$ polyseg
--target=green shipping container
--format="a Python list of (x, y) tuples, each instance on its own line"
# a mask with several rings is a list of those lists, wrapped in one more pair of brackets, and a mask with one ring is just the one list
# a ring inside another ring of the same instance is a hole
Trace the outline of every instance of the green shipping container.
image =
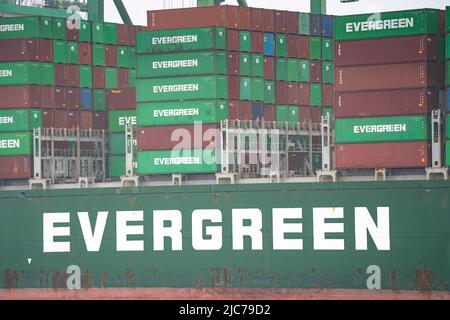
[(129, 68), (130, 59), (129, 54), (129, 47), (123, 46), (118, 46), (117, 49), (117, 67), (124, 68)]
[(322, 106), (322, 91), (321, 84), (313, 83), (311, 83), (310, 86), (310, 105), (319, 107)]
[(136, 126), (137, 122), (136, 115), (136, 109), (128, 109), (126, 110), (117, 110), (108, 112), (108, 129), (110, 133), (114, 133), (125, 132), (125, 125), (131, 125)]
[(80, 88), (92, 88), (93, 86), (93, 71), (92, 67), (88, 66), (80, 66)]
[(441, 62), (445, 62), (446, 58), (446, 41), (445, 36), (438, 36), (438, 61)]
[(149, 103), (139, 103), (137, 109), (137, 115), (138, 127), (147, 126), (183, 125), (193, 124), (196, 120), (206, 124), (217, 123), (228, 118), (228, 102), (225, 100), (217, 100), (205, 101), (201, 101), (171, 102)]
[(33, 154), (32, 149), (32, 133), (28, 132), (17, 132), (11, 133), (0, 133), (0, 156), (16, 156), (31, 155)]
[(94, 89), (93, 92), (93, 110), (96, 111), (106, 111), (106, 90), (100, 89)]
[(67, 62), (67, 41), (55, 40), (53, 42), (53, 52), (54, 56), (53, 61), (55, 63), (59, 63), (66, 64)]
[(0, 132), (9, 132), (30, 131), (35, 128), (42, 127), (42, 114), (40, 110), (30, 109), (0, 109)]
[[(312, 14), (325, 14), (326, 12), (326, 0), (313, 0), (315, 1), (310, 1), (311, 7), (310, 5), (310, 10)], [(343, 0), (342, 2), (344, 2)], [(347, 1), (348, 3), (348, 0)]]
[(255, 77), (264, 77), (264, 64), (263, 55), (261, 54), (252, 54), (251, 57), (251, 75)]
[(446, 32), (449, 33), (450, 33), (450, 6), (447, 6), (446, 9)]
[(53, 18), (53, 38), (57, 40), (66, 40), (66, 22), (67, 20), (63, 18)]
[[(447, 34), (445, 37), (445, 57), (448, 61), (450, 58), (450, 34)], [(450, 17), (449, 17), (446, 19), (450, 19)]]
[(334, 82), (334, 67), (333, 62), (325, 61), (323, 61), (322, 64), (322, 83), (329, 84), (333, 84)]
[(310, 72), (310, 64), (309, 60), (307, 60), (301, 59), (300, 61), (299, 59), (300, 68), (299, 73), (300, 71), (300, 81), (303, 82), (310, 82), (310, 77), (311, 79)]
[(67, 45), (67, 63), (70, 64), (79, 64), (79, 50), (78, 43), (74, 42), (68, 42)]
[(276, 80), (279, 81), (287, 81), (287, 59), (281, 58), (277, 58), (276, 61)]
[[(227, 74), (227, 57), (225, 53), (226, 52), (212, 51), (210, 52), (193, 52), (171, 53), (147, 55), (139, 55), (137, 58), (137, 72), (139, 78), (155, 78), (179, 76), (198, 75), (223, 74)], [(250, 66), (250, 61), (248, 61), (248, 65)]]
[(111, 23), (105, 23), (107, 22), (103, 23), (104, 37), (104, 43), (107, 44), (112, 45), (116, 45), (117, 43), (117, 24)]
[(136, 67), (137, 60), (136, 55), (136, 48), (134, 47), (128, 47), (129, 51), (129, 60), (128, 64), (129, 68), (131, 68), (135, 69)]
[(129, 87), (133, 87), (132, 88), (136, 87), (136, 69), (130, 69), (129, 72), (129, 77), (128, 81)]
[(275, 91), (276, 93), (275, 82), (273, 81), (265, 81), (264, 101), (267, 104), (275, 104), (276, 102), (276, 96)]
[(118, 88), (118, 69), (116, 68), (109, 67), (105, 67), (105, 88), (107, 89), (111, 89)]
[(161, 30), (138, 32), (137, 35), (137, 54), (148, 53), (171, 52), (182, 51), (209, 50), (215, 49), (220, 50), (226, 50), (227, 44), (227, 38), (226, 29), (221, 27), (214, 28), (210, 27), (206, 28), (197, 28), (169, 30)]
[[(114, 133), (109, 135), (109, 154), (112, 155), (124, 155), (126, 152), (125, 134), (123, 133)], [(136, 153), (137, 145), (136, 133), (135, 135), (134, 133), (133, 146), (133, 153)]]
[(217, 172), (217, 163), (215, 149), (205, 149), (203, 150), (191, 150), (147, 151), (142, 151), (138, 153), (138, 172), (141, 174), (161, 174), (184, 173), (212, 173)]
[(287, 59), (287, 81), (295, 82), (299, 82), (301, 80), (300, 73), (300, 60), (298, 59)]
[(241, 52), (251, 52), (251, 32), (249, 31), (240, 31), (239, 40), (239, 47)]
[(227, 77), (223, 76), (202, 76), (198, 77), (180, 77), (170, 78), (148, 79), (142, 79), (137, 82), (137, 92), (138, 102), (167, 101), (183, 100), (216, 99), (227, 99), (228, 95), (228, 84)]
[(99, 43), (104, 44), (105, 42), (104, 22), (93, 22), (92, 25), (92, 42), (95, 43)]
[(241, 77), (240, 80), (240, 100), (252, 100), (252, 82), (251, 78), (247, 77)]
[(335, 59), (333, 58), (334, 54), (333, 39), (331, 38), (322, 38), (322, 60), (331, 61), (332, 61)]
[(240, 76), (250, 76), (251, 74), (251, 64), (252, 66), (251, 58), (251, 54), (247, 53), (240, 53), (240, 60), (239, 64), (240, 72)]
[(265, 93), (265, 83), (263, 78), (251, 78), (251, 83), (252, 81), (251, 88), (251, 100), (256, 101), (264, 101)]
[(286, 34), (276, 34), (276, 56), (279, 57), (286, 57), (287, 55), (287, 38)]
[(80, 23), (80, 28), (78, 33), (79, 41), (82, 42), (92, 42), (92, 25), (90, 21), (81, 20)]
[[(109, 156), (109, 177), (116, 178), (120, 177), (125, 175), (125, 172), (126, 160), (124, 155), (115, 155), (113, 156)], [(138, 168), (137, 161), (137, 155), (135, 155), (133, 165), (136, 174)]]
[(27, 62), (16, 62), (14, 63), (0, 63), (0, 86), (9, 85), (28, 85), (32, 84), (41, 85), (54, 85), (54, 65), (49, 63)]
[(322, 58), (321, 52), (322, 46), (322, 42), (320, 37), (310, 37), (310, 59), (313, 60), (321, 60)]
[(450, 86), (450, 60), (447, 60), (445, 64), (446, 64), (445, 71), (445, 81), (447, 86)]
[(327, 112), (330, 116), (330, 119), (334, 119), (334, 112), (333, 108), (327, 107), (328, 108), (324, 108), (326, 107), (322, 108), (322, 116), (326, 116)]
[(450, 167), (450, 141), (447, 141), (446, 144), (446, 166), (449, 167)]
[(299, 122), (299, 108), (296, 106), (279, 105), (277, 106), (276, 107), (276, 121), (279, 122), (284, 122), (295, 123)]
[(421, 116), (416, 115), (412, 116), (381, 117), (361, 118), (336, 119), (335, 125), (336, 131), (336, 143), (358, 143), (373, 142), (396, 141), (415, 141), (427, 140), (430, 135), (428, 116)]
[(334, 32), (335, 40), (341, 41), (344, 40), (349, 40), (407, 36), (429, 34), (438, 34), (439, 30), (439, 11), (434, 9), (419, 9), (415, 10), (411, 10), (379, 13), (375, 14), (365, 14), (346, 16), (335, 16)]
[(52, 18), (48, 17), (33, 17), (6, 17), (0, 19), (0, 39), (15, 39), (38, 38), (53, 38), (52, 22)]
[(92, 45), (93, 65), (96, 66), (105, 66), (105, 46), (102, 44), (94, 44)]
[(310, 15), (307, 13), (299, 13), (299, 34), (302, 35), (310, 35)]
[(446, 127), (445, 125), (446, 129), (446, 133), (447, 139), (449, 139), (450, 141), (450, 112), (448, 115), (447, 113), (446, 119), (446, 123), (445, 121)]

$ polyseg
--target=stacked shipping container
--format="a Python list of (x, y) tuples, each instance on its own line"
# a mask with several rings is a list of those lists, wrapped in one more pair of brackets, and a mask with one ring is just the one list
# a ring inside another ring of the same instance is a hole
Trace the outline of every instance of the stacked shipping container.
[(445, 92), (446, 110), (445, 124), (446, 124), (445, 128), (446, 144), (445, 163), (448, 168), (450, 165), (450, 5), (446, 9), (446, 36), (445, 40), (446, 46), (445, 44), (446, 51), (445, 55), (446, 61), (446, 72), (445, 83), (447, 88)]
[[(331, 16), (303, 14), (293, 12), (231, 6), (209, 7), (152, 11), (148, 12), (148, 26), (152, 31), (138, 34), (138, 126), (192, 125), (196, 119), (208, 124), (217, 124), (223, 119), (291, 122), (310, 121), (319, 123), (323, 112), (331, 112), (333, 103), (333, 54), (332, 37), (333, 21)], [(145, 150), (139, 141), (147, 139), (141, 135), (158, 135), (164, 128), (156, 128), (138, 132), (138, 147), (141, 160), (150, 150)], [(184, 167), (175, 165), (167, 167), (167, 173), (178, 172), (197, 172), (196, 165)], [(147, 174), (161, 171), (147, 168), (140, 166), (140, 173)], [(207, 166), (199, 171), (206, 172), (215, 172), (215, 166)], [(173, 143), (162, 148), (174, 147)], [(299, 166), (300, 160), (293, 165)]]
[(443, 86), (440, 16), (439, 10), (422, 10), (382, 13), (379, 15), (360, 15), (336, 17), (335, 30), (335, 107), (334, 112), (336, 120), (336, 168), (341, 169), (364, 168), (394, 168), (425, 167), (430, 164), (431, 154), (429, 153), (430, 121), (429, 113), (432, 109), (439, 108), (439, 91)]

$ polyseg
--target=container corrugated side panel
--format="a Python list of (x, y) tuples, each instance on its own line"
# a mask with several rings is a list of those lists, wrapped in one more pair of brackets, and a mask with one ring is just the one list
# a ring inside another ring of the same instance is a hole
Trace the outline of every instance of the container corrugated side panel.
[(351, 40), (373, 38), (381, 38), (393, 36), (395, 37), (412, 35), (433, 34), (438, 34), (439, 29), (438, 16), (438, 10), (430, 9), (419, 9), (406, 11), (384, 12), (376, 15), (368, 14), (364, 14), (348, 16), (335, 16), (334, 32), (336, 40)]
[(26, 108), (41, 107), (42, 102), (41, 96), (45, 93), (42, 91), (49, 91), (43, 88), (52, 89), (48, 87), (36, 86), (3, 86), (0, 91), (0, 109), (15, 109)]
[(170, 78), (148, 79), (142, 79), (137, 82), (137, 98), (138, 102), (164, 101), (177, 100), (188, 100), (211, 99), (228, 99), (228, 82), (226, 77), (222, 76), (210, 76), (208, 77), (182, 77)]
[[(125, 174), (125, 166), (126, 160), (124, 155), (113, 155), (108, 157), (108, 176), (111, 177), (117, 177), (124, 176)], [(134, 170), (138, 170), (138, 165), (136, 160), (133, 164)]]
[(108, 128), (109, 132), (125, 132), (125, 125), (137, 125), (136, 110), (132, 109), (128, 109), (130, 110), (121, 110), (109, 111), (108, 114)]
[(146, 103), (138, 104), (137, 111), (138, 127), (146, 126), (167, 125), (177, 125), (192, 124), (196, 121), (200, 121), (203, 123), (217, 123), (228, 118), (228, 103), (224, 100), (219, 100), (215, 101), (198, 101), (176, 102)]
[(429, 116), (397, 116), (395, 117), (382, 117), (360, 118), (353, 118), (337, 119), (335, 123), (336, 133), (336, 143), (353, 143), (374, 142), (397, 141), (416, 141), (425, 140), (429, 138), (430, 133)]
[(0, 132), (7, 132), (30, 131), (35, 128), (42, 127), (42, 114), (40, 110), (34, 109), (0, 109)]
[(32, 134), (28, 132), (13, 132), (9, 133), (0, 133), (0, 156), (13, 156), (32, 155)]
[(138, 153), (138, 172), (141, 174), (160, 174), (183, 173), (213, 173), (217, 171), (215, 149), (207, 149), (203, 150), (186, 150), (182, 151), (178, 150), (170, 151), (142, 151)]
[(0, 174), (0, 179), (12, 179), (10, 180), (19, 179), (28, 179), (33, 178), (33, 162), (32, 157), (28, 156), (9, 156), (5, 157), (1, 157)]
[(8, 17), (0, 19), (0, 39), (8, 39), (31, 38), (52, 38), (53, 34), (52, 29), (52, 18), (48, 17)]
[[(113, 133), (109, 135), (109, 154), (112, 155), (123, 155), (126, 153), (126, 149), (125, 134), (123, 133)], [(136, 132), (132, 143), (133, 148), (133, 152), (135, 155), (137, 146), (137, 141)]]
[(354, 144), (337, 144), (335, 148), (336, 160), (336, 169), (363, 169), (386, 168), (418, 168), (428, 167), (430, 163), (430, 151), (428, 142), (424, 141), (415, 141), (413, 142), (394, 142), (376, 143)]
[(137, 58), (137, 77), (142, 78), (154, 78), (189, 75), (198, 75), (227, 74), (227, 55), (223, 52), (219, 52), (195, 52), (173, 53), (146, 55), (139, 55)]

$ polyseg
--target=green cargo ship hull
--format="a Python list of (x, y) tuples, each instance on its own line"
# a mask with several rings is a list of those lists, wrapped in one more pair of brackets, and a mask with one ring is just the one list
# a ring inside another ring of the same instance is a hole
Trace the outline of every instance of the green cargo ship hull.
[[(313, 288), (366, 290), (374, 287), (383, 290), (423, 290), (450, 291), (450, 181), (404, 181), (400, 182), (360, 182), (308, 184), (185, 186), (171, 187), (113, 188), (82, 190), (7, 191), (0, 192), (0, 271), (1, 275), (0, 288), (7, 289), (31, 288), (66, 288), (77, 284), (77, 276), (81, 288), (230, 288), (272, 289), (281, 288), (304, 289)], [(170, 226), (175, 228), (174, 241), (162, 236)], [(329, 208), (330, 218), (321, 221), (321, 208)], [(241, 236), (248, 233), (250, 224), (254, 225), (253, 237)], [(296, 219), (279, 220), (280, 214), (285, 217), (302, 216)], [(360, 227), (363, 220), (367, 222), (368, 230)], [(174, 218), (172, 225), (162, 219)], [(283, 212), (279, 208), (291, 209)], [(244, 220), (252, 216), (255, 220)], [(204, 217), (203, 222), (195, 218)], [(320, 235), (327, 230), (324, 238)]]

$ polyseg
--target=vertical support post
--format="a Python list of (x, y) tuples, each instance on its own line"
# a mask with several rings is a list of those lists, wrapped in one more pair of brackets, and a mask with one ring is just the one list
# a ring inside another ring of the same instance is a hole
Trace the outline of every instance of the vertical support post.
[(105, 136), (105, 130), (103, 129), (101, 130), (102, 136), (102, 149), (101, 147), (102, 153), (102, 181), (104, 182), (106, 178), (106, 164), (105, 149), (106, 151), (105, 145), (106, 141)]
[(312, 121), (313, 120), (309, 119), (309, 138), (309, 142), (308, 155), (310, 166), (310, 171), (309, 175), (312, 177), (314, 176), (313, 157), (313, 149), (312, 130)]
[(228, 120), (224, 120), (222, 121), (221, 122), (221, 132), (220, 130), (221, 138), (220, 142), (221, 158), (221, 173), (225, 173), (223, 174), (229, 173), (229, 159), (230, 155), (229, 144), (229, 135), (228, 124)]
[(431, 118), (432, 138), (432, 168), (441, 168), (442, 165), (441, 158), (441, 113), (439, 109), (435, 109), (437, 110), (432, 110)]
[(132, 125), (126, 125), (125, 128), (125, 144), (126, 148), (125, 152), (126, 156), (126, 171), (125, 175), (126, 177), (130, 177), (134, 176), (133, 159), (133, 129)]
[(81, 171), (81, 154), (80, 137), (80, 128), (78, 127), (74, 130), (76, 130), (77, 144), (77, 153), (76, 170), (76, 177), (80, 177)]
[(328, 112), (326, 115), (322, 117), (321, 129), (322, 139), (322, 170), (331, 170), (331, 154), (330, 139), (330, 116)]
[(35, 128), (33, 131), (33, 139), (34, 153), (33, 151), (34, 159), (34, 172), (33, 179), (41, 179), (42, 175), (41, 146), (41, 128)]

